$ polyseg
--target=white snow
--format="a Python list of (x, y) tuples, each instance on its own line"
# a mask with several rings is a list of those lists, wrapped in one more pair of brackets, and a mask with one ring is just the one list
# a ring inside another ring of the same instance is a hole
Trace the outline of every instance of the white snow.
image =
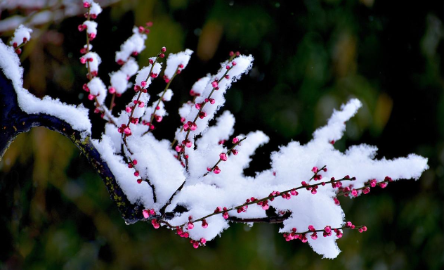
[(96, 77), (95, 77), (87, 84), (89, 89), (90, 89), (90, 94), (91, 94), (97, 97), (97, 102), (98, 100), (99, 104), (103, 104), (107, 94), (107, 90), (105, 85), (101, 79)]
[[(140, 93), (139, 102), (143, 102), (136, 105), (132, 101), (131, 106), (134, 106), (133, 118), (139, 118), (143, 116), (147, 107), (147, 104), (149, 100), (150, 96), (149, 94), (145, 93), (141, 92), (143, 93)], [(139, 94), (135, 95), (138, 96), (138, 95)], [(142, 103), (143, 105), (143, 106), (141, 105)]]
[(122, 156), (114, 154), (115, 149), (120, 147), (120, 145), (114, 145), (111, 140), (107, 135), (102, 135), (101, 141), (94, 140), (92, 141), (94, 145), (108, 165), (116, 179), (117, 182), (127, 196), (128, 200), (132, 203), (136, 203), (138, 201), (142, 201), (142, 203), (148, 207), (149, 206), (153, 205), (153, 199), (151, 195), (151, 188), (146, 184), (138, 184), (137, 181), (138, 177), (134, 176), (134, 172), (128, 168), (123, 160)]
[(111, 86), (115, 88), (117, 94), (122, 94), (127, 90), (128, 84), (127, 76), (124, 72), (120, 71), (118, 71), (110, 74), (110, 76)]
[[(6, 32), (17, 28), (21, 24), (25, 23), (29, 26), (40, 25), (50, 22), (57, 22), (73, 16), (82, 15), (86, 10), (78, 2), (80, 1), (63, 0), (61, 5), (60, 0), (0, 0), (0, 10), (9, 10), (11, 15), (16, 8), (32, 10), (33, 16), (24, 16), (16, 15), (0, 19), (0, 32)], [(108, 6), (120, 0), (101, 0), (100, 3), (103, 7)], [(91, 11), (98, 14), (97, 7), (92, 6)], [(42, 9), (44, 7), (47, 9)]]
[(82, 24), (85, 25), (87, 27), (86, 30), (88, 34), (97, 34), (97, 26), (98, 26), (97, 22), (89, 20), (87, 20)]
[(96, 3), (94, 1), (91, 5), (90, 12), (90, 14), (96, 15), (96, 16), (100, 14), (102, 12), (102, 8)]
[[(171, 99), (173, 95), (173, 93), (171, 89), (167, 89), (167, 90), (164, 95), (163, 98), (164, 101), (171, 101)], [(159, 93), (159, 96), (161, 96), (161, 93)]]
[[(152, 64), (148, 64), (150, 65), (143, 68), (138, 72), (136, 77), (135, 84), (145, 89), (149, 87), (152, 81), (152, 77), (148, 75), (150, 75)], [(152, 69), (152, 73), (157, 74), (159, 74), (162, 66), (161, 63), (157, 63), (157, 61), (154, 65), (154, 66)], [(142, 86), (142, 82), (145, 81), (146, 83), (147, 84), (143, 87)]]
[(139, 33), (138, 27), (134, 27), (133, 30), (133, 35), (128, 38), (121, 46), (120, 51), (116, 52), (115, 62), (121, 61), (126, 62), (132, 53), (140, 53), (145, 47), (145, 41), (147, 37), (146, 34), (143, 34)]
[[(195, 130), (190, 132), (191, 138), (198, 135), (208, 127), (208, 123), (214, 116), (218, 109), (224, 105), (225, 101), (224, 95), (233, 82), (240, 78), (241, 75), (248, 72), (251, 68), (253, 60), (252, 56), (240, 55), (234, 59), (236, 65), (228, 71), (229, 79), (222, 78), (226, 71), (226, 66), (230, 63), (226, 62), (222, 63), (221, 68), (215, 76), (211, 76), (201, 96), (196, 98), (195, 104), (201, 103), (205, 102), (205, 98), (209, 97), (212, 91), (211, 99), (212, 97), (214, 100), (214, 104), (206, 103), (203, 110), (208, 116), (202, 119), (198, 118), (196, 122), (197, 126)], [(186, 122), (194, 120), (199, 111), (196, 107), (193, 107), (190, 112), (186, 117)], [(176, 139), (180, 142), (185, 139), (186, 132), (176, 132)], [(220, 80), (218, 84), (218, 90), (213, 90), (212, 82)]]
[(93, 52), (88, 52), (88, 53), (82, 56), (81, 59), (83, 58), (86, 59), (91, 59), (91, 61), (86, 60), (88, 61), (84, 64), (87, 66), (89, 65), (91, 72), (98, 72), (98, 68), (101, 62), (101, 58), (100, 57), (97, 53)]
[(195, 94), (202, 95), (202, 94), (205, 89), (205, 88), (209, 82), (211, 78), (211, 77), (209, 74), (205, 77), (201, 78), (195, 83), (194, 84), (191, 89)]
[(19, 46), (25, 41), (29, 41), (31, 37), (32, 29), (28, 28), (23, 25), (21, 25), (15, 30), (13, 38), (10, 43), (10, 45), (17, 44), (15, 45)]
[(0, 67), (7, 78), (11, 80), (17, 95), (19, 106), (25, 112), (29, 114), (36, 114), (41, 113), (51, 115), (59, 118), (65, 121), (71, 125), (73, 129), (80, 131), (85, 136), (91, 133), (91, 124), (88, 115), (88, 110), (82, 106), (78, 106), (68, 105), (59, 101), (60, 100), (46, 97), (42, 100), (29, 93), (26, 89), (23, 88), (23, 69), (20, 65), (20, 61), (12, 47), (6, 46), (0, 39)]
[[(185, 119), (186, 116), (189, 115), (193, 107), (193, 104), (190, 102), (186, 103), (184, 103), (181, 107), (180, 109), (179, 107), (179, 114), (181, 117)], [(178, 136), (177, 134), (176, 136)], [(180, 128), (179, 129), (180, 131)]]
[(133, 76), (138, 72), (139, 68), (138, 64), (137, 63), (134, 58), (130, 57), (126, 63), (122, 66), (121, 71), (127, 75), (128, 77), (132, 77)]
[(177, 53), (178, 54), (170, 53), (167, 59), (166, 67), (164, 73), (169, 79), (171, 79), (178, 68), (179, 65), (183, 65), (181, 69), (184, 69), (187, 65), (190, 59), (193, 52), (192, 50), (188, 49), (185, 50), (185, 51)]

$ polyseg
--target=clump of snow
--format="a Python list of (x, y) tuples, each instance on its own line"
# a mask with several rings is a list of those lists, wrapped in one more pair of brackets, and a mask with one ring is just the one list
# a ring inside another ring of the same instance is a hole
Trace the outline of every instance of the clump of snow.
[(355, 115), (358, 110), (362, 105), (360, 101), (356, 99), (351, 99), (347, 104), (342, 106), (340, 111), (334, 110), (332, 117), (328, 120), (328, 125), (315, 131), (313, 135), (315, 140), (319, 140), (325, 142), (330, 142), (339, 140), (342, 137), (345, 130), (345, 122)]
[[(150, 180), (156, 187), (157, 204), (152, 205), (150, 208), (158, 209), (166, 203), (166, 202), (174, 192), (182, 183), (185, 179), (184, 169), (177, 161), (174, 157), (170, 146), (171, 142), (164, 140), (159, 141), (150, 133), (145, 136), (137, 138), (132, 136), (128, 140), (128, 144), (130, 149), (134, 150), (132, 157), (138, 160), (138, 164), (136, 167), (144, 178)], [(136, 182), (135, 185), (139, 185)], [(145, 165), (150, 164), (150, 166)]]
[(95, 34), (96, 36), (97, 32), (97, 26), (98, 26), (97, 22), (91, 21), (92, 20), (87, 20), (82, 24), (86, 26), (86, 30), (88, 34)]
[(164, 73), (167, 78), (171, 79), (178, 68), (181, 65), (180, 69), (184, 69), (187, 65), (190, 59), (193, 52), (192, 50), (188, 49), (185, 50), (185, 51), (177, 53), (178, 54), (170, 53), (167, 59), (166, 67)]
[(126, 90), (128, 87), (128, 83), (127, 76), (124, 72), (120, 71), (116, 71), (118, 72), (111, 73), (110, 76), (111, 86), (115, 88), (117, 94), (123, 94)]
[(138, 72), (139, 68), (138, 64), (137, 63), (134, 58), (130, 57), (126, 63), (122, 66), (121, 71), (127, 75), (128, 77), (132, 77), (133, 76)]
[(86, 43), (83, 48), (88, 51), (91, 51), (93, 47), (92, 44), (87, 45)]
[(205, 89), (205, 88), (208, 84), (211, 78), (210, 75), (206, 75), (208, 76), (201, 78), (195, 83), (194, 84), (191, 89), (193, 95), (199, 96), (202, 95), (202, 94)]
[(202, 135), (201, 139), (198, 140), (197, 145), (199, 149), (206, 149), (214, 145), (217, 145), (220, 141), (227, 140), (233, 134), (234, 130), (235, 119), (233, 115), (229, 111), (225, 111), (217, 120), (215, 125), (208, 128)]
[(147, 194), (152, 194), (149, 185), (137, 185), (137, 178), (132, 170), (129, 170), (121, 155), (115, 155), (116, 149), (120, 148), (120, 145), (115, 145), (110, 138), (106, 135), (102, 135), (101, 141), (94, 140), (92, 141), (97, 150), (99, 151), (103, 160), (107, 163), (115, 178), (117, 182), (131, 203), (135, 203), (141, 201), (145, 205), (154, 205), (153, 197)]
[(14, 46), (14, 43), (16, 47), (21, 45), (23, 43), (29, 41), (31, 37), (32, 29), (28, 28), (23, 25), (21, 25), (15, 30), (13, 38), (10, 43), (10, 45)]
[(80, 58), (82, 60), (80, 61), (85, 61), (85, 65), (89, 66), (90, 71), (93, 72), (98, 72), (98, 68), (101, 63), (101, 59), (99, 55), (97, 53), (93, 52), (88, 52), (88, 53), (84, 55)]
[(90, 94), (96, 97), (99, 104), (103, 104), (107, 94), (106, 86), (100, 78), (95, 77), (87, 84), (89, 89), (90, 89)]
[[(190, 113), (193, 108), (193, 106), (194, 104), (190, 102), (186, 102), (188, 103), (184, 103), (179, 109), (179, 114), (182, 119), (185, 120), (186, 118)], [(180, 127), (179, 129), (178, 133), (180, 131)]]
[(98, 15), (102, 12), (102, 8), (97, 3), (93, 2), (92, 2), (90, 10), (90, 14), (97, 16)]
[[(309, 192), (299, 192), (301, 193), (288, 201), (280, 198), (271, 203), (272, 206), (286, 204), (286, 208), (292, 212), (292, 214), (290, 218), (284, 221), (284, 226), (280, 230), (281, 233), (290, 232), (292, 228), (296, 228), (299, 231), (307, 231), (309, 225), (311, 225), (319, 229), (323, 229), (327, 226), (334, 228), (342, 227), (345, 215), (342, 209), (339, 205), (336, 205), (330, 195), (323, 192), (314, 195)], [(334, 234), (327, 237), (323, 237), (322, 232), (318, 232), (319, 236), (315, 241), (307, 234), (308, 243), (316, 253), (323, 255), (323, 257), (331, 259), (337, 257), (340, 251), (336, 243), (337, 238)]]
[(85, 136), (91, 133), (91, 124), (88, 115), (88, 110), (82, 106), (77, 107), (60, 102), (59, 100), (46, 97), (42, 100), (29, 93), (26, 89), (23, 88), (23, 69), (20, 65), (20, 61), (13, 48), (5, 45), (0, 39), (0, 68), (7, 78), (11, 80), (17, 95), (18, 102), (21, 109), (28, 114), (37, 114), (41, 113), (51, 115), (59, 118), (65, 121), (71, 125), (73, 129), (80, 131)]
[[(152, 74), (156, 74), (156, 76), (160, 73), (162, 65), (161, 64), (156, 62), (154, 65), (150, 64), (147, 66), (138, 71), (135, 82), (136, 85), (141, 86), (141, 88), (145, 88), (145, 89), (149, 87), (152, 81), (152, 77), (150, 75), (150, 70)], [(146, 82), (145, 86), (142, 85), (142, 82)]]
[(149, 75), (151, 69), (151, 65), (149, 66), (144, 67), (137, 72), (137, 75), (135, 80), (135, 84), (141, 86), (143, 81), (145, 81), (150, 80)]
[[(167, 90), (163, 96), (163, 101), (171, 101), (171, 99), (173, 95), (173, 93), (171, 89), (167, 89)], [(161, 94), (158, 95), (161, 96)]]
[(133, 118), (141, 118), (144, 114), (150, 97), (149, 94), (145, 93), (142, 92), (141, 94), (140, 92), (139, 103), (137, 104), (136, 105), (133, 101), (130, 106), (133, 107), (134, 107)]
[[(214, 116), (218, 109), (224, 105), (225, 101), (224, 94), (234, 81), (240, 78), (241, 75), (248, 72), (251, 68), (253, 60), (252, 56), (239, 55), (231, 63), (232, 68), (227, 73), (229, 79), (223, 78), (227, 70), (226, 66), (231, 64), (225, 61), (218, 72), (215, 76), (211, 76), (201, 96), (198, 96), (195, 101), (195, 104), (201, 104), (206, 102), (204, 107), (203, 111), (207, 116), (201, 119), (197, 119), (196, 124), (196, 129), (190, 132), (191, 136), (193, 137), (199, 134), (208, 127), (208, 122), (215, 117)], [(199, 112), (198, 108), (194, 107), (186, 117), (185, 115), (185, 122), (192, 121), (196, 118)], [(182, 132), (179, 130), (176, 134), (176, 139), (180, 141), (184, 140), (186, 136), (186, 132)], [(209, 94), (212, 93), (211, 98), (214, 99), (214, 103), (207, 102), (204, 100), (211, 95)], [(219, 81), (217, 90), (213, 90), (213, 82)], [(233, 66), (233, 62), (237, 64)]]
[(133, 54), (139, 54), (145, 47), (144, 43), (147, 37), (145, 34), (139, 33), (138, 27), (134, 27), (133, 30), (133, 35), (124, 42), (121, 46), (120, 51), (116, 52), (115, 62), (126, 62), (132, 53)]
[[(241, 75), (245, 73), (248, 73), (251, 68), (252, 68), (253, 56), (251, 55), (247, 56), (243, 55), (241, 55), (237, 57), (232, 61), (232, 67), (228, 73), (229, 76), (232, 77), (232, 81), (235, 82), (239, 79), (240, 79)], [(235, 61), (236, 65), (233, 65)]]
[[(162, 92), (157, 96), (161, 97), (158, 100), (153, 102), (152, 106), (149, 106), (146, 110), (145, 115), (141, 119), (147, 122), (150, 122), (153, 115), (158, 118), (157, 122), (161, 122), (163, 117), (167, 115), (164, 102), (166, 101), (170, 101), (173, 95), (173, 93), (171, 89), (167, 89), (164, 94)], [(152, 124), (154, 123), (149, 123)]]

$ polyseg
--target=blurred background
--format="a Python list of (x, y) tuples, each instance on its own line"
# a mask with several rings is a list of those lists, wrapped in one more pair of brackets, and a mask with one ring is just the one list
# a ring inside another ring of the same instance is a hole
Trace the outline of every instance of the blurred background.
[[(429, 168), (418, 181), (401, 181), (353, 200), (340, 199), (348, 220), (368, 226), (367, 233), (346, 231), (338, 243), (342, 253), (334, 260), (324, 260), (301, 241), (286, 242), (278, 232), (278, 225), (256, 225), (251, 228), (242, 224), (235, 224), (219, 238), (208, 243), (207, 247), (194, 250), (189, 242), (164, 229), (154, 230), (151, 225), (141, 222), (127, 227), (109, 196), (103, 183), (67, 138), (43, 128), (37, 128), (17, 138), (0, 162), (0, 269), (344, 269), (444, 269), (444, 32), (443, 23), (444, 5), (442, 1), (399, 2), (375, 0), (239, 1), (211, 0), (185, 0), (145, 1), (128, 0), (124, 1), (98, 1), (106, 6), (98, 19), (98, 35), (92, 44), (103, 60), (98, 74), (108, 83), (108, 73), (118, 69), (113, 54), (130, 35), (133, 26), (153, 22), (146, 49), (138, 58), (141, 67), (164, 46), (172, 53), (189, 48), (195, 51), (188, 67), (171, 83), (175, 96), (166, 106), (170, 113), (155, 132), (155, 136), (171, 139), (180, 120), (175, 111), (181, 103), (187, 101), (192, 84), (200, 77), (215, 72), (231, 51), (255, 55), (254, 69), (228, 91), (226, 108), (236, 115), (236, 134), (258, 129), (271, 136), (270, 144), (260, 148), (246, 175), (269, 168), (269, 153), (292, 140), (307, 143), (315, 129), (325, 124), (332, 111), (355, 96), (365, 104), (348, 124), (345, 136), (335, 144), (340, 151), (360, 142), (375, 145), (380, 149), (377, 157), (393, 158), (415, 153), (429, 158)], [(85, 37), (76, 27), (83, 22), (81, 1), (57, 0), (24, 1), (0, 0), (0, 28), (2, 41), (8, 41), (18, 21), (34, 25), (33, 38), (21, 56), (25, 70), (24, 87), (39, 97), (50, 95), (68, 103), (91, 106), (81, 89), (86, 80), (86, 69), (79, 63), (80, 49), (85, 43)], [(104, 122), (91, 112), (95, 138), (99, 137)], [(165, 84), (160, 79), (150, 87), (150, 92), (160, 92)], [(122, 96), (117, 102), (122, 105), (132, 94)]]

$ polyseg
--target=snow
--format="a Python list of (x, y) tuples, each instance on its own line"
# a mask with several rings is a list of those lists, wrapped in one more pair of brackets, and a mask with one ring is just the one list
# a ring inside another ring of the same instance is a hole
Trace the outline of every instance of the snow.
[(114, 154), (115, 149), (121, 147), (118, 145), (114, 145), (111, 140), (107, 135), (102, 135), (101, 141), (94, 140), (92, 141), (97, 150), (99, 151), (103, 160), (105, 160), (116, 179), (117, 182), (122, 189), (122, 191), (126, 194), (128, 199), (131, 203), (135, 203), (141, 201), (144, 205), (149, 206), (153, 205), (153, 200), (152, 196), (148, 196), (148, 194), (152, 194), (149, 186), (137, 184), (137, 177), (135, 177), (133, 171), (129, 170), (126, 163), (123, 160), (122, 156)]
[[(12, 30), (25, 23), (29, 26), (40, 25), (50, 22), (56, 22), (72, 16), (82, 15), (85, 11), (85, 9), (79, 5), (79, 1), (63, 0), (61, 4), (59, 0), (2, 0), (0, 3), (0, 10), (9, 10), (10, 15), (14, 13), (14, 10), (18, 8), (28, 10), (33, 12), (33, 16), (24, 16), (16, 15), (0, 19), (0, 32), (3, 33)], [(120, 1), (118, 0), (101, 0), (100, 3), (103, 7), (111, 5), (111, 4)], [(99, 14), (98, 9), (93, 5), (90, 12)], [(48, 10), (42, 9), (44, 6)]]
[[(167, 90), (164, 95), (163, 98), (164, 101), (171, 101), (171, 99), (173, 95), (173, 93), (171, 89), (167, 89)], [(161, 96), (161, 93), (158, 95)]]
[(92, 44), (87, 45), (86, 43), (83, 48), (87, 49), (87, 50), (91, 51), (93, 47)]
[(91, 133), (91, 123), (88, 117), (88, 110), (82, 106), (78, 106), (68, 105), (59, 101), (60, 100), (46, 97), (42, 100), (29, 93), (26, 89), (23, 88), (23, 69), (20, 65), (20, 61), (18, 57), (15, 53), (12, 47), (6, 46), (0, 39), (0, 67), (7, 78), (11, 80), (17, 95), (18, 102), (21, 109), (28, 114), (36, 114), (41, 113), (51, 115), (59, 118), (65, 121), (72, 126), (73, 129), (82, 132), (83, 137)]
[(25, 41), (29, 41), (31, 37), (32, 29), (28, 28), (23, 25), (21, 25), (15, 30), (13, 38), (10, 43), (11, 45), (16, 44), (16, 46), (20, 46)]
[(194, 93), (198, 95), (202, 95), (202, 94), (205, 89), (205, 88), (208, 84), (211, 78), (210, 75), (207, 75), (207, 76), (200, 79), (191, 87), (193, 88), (191, 88)]
[(203, 134), (200, 140), (199, 139), (197, 145), (199, 149), (206, 149), (214, 145), (218, 144), (219, 141), (224, 140), (228, 140), (231, 135), (233, 134), (234, 130), (233, 131), (235, 120), (234, 116), (228, 111), (226, 111), (217, 119), (217, 123), (213, 126), (207, 129)]
[(91, 61), (86, 61), (85, 65), (89, 66), (90, 71), (93, 72), (98, 72), (98, 68), (101, 63), (101, 59), (99, 55), (97, 53), (93, 52), (88, 52), (88, 53), (82, 56), (81, 59), (83, 58), (86, 59), (91, 59)]
[[(143, 102), (136, 105), (135, 106), (134, 102), (131, 103), (131, 107), (134, 106), (133, 118), (139, 118), (143, 116), (145, 112), (150, 96), (149, 94), (145, 93), (141, 92), (143, 93), (140, 93), (139, 102)], [(142, 103), (143, 105), (143, 106), (141, 105)], [(134, 99), (136, 99), (135, 97)]]
[(118, 62), (119, 60), (125, 62), (127, 61), (131, 54), (136, 53), (140, 53), (145, 47), (144, 43), (147, 37), (145, 34), (143, 34), (139, 33), (138, 28), (134, 26), (133, 31), (133, 35), (128, 38), (121, 46), (120, 51), (116, 52), (116, 54), (115, 61)]
[[(196, 98), (195, 104), (202, 103), (212, 93), (211, 97), (215, 100), (214, 104), (208, 103), (205, 106), (203, 110), (208, 116), (202, 119), (198, 118), (196, 122), (197, 126), (195, 130), (190, 132), (191, 137), (197, 136), (207, 128), (209, 122), (214, 116), (218, 109), (224, 105), (225, 101), (224, 95), (233, 82), (240, 78), (242, 74), (247, 73), (251, 68), (253, 60), (252, 56), (240, 55), (232, 61), (237, 63), (228, 71), (229, 79), (223, 78), (226, 71), (226, 66), (230, 63), (226, 62), (222, 63), (221, 67), (217, 74), (209, 78), (211, 78), (206, 85), (202, 95)], [(186, 117), (186, 122), (190, 121), (194, 121), (199, 111), (196, 107), (193, 107), (188, 115)], [(186, 132), (176, 132), (176, 139), (181, 142), (186, 138)], [(212, 81), (221, 80), (218, 84), (218, 90), (213, 91)], [(198, 88), (201, 85), (194, 85)], [(202, 79), (205, 83), (205, 79)]]
[(111, 86), (115, 88), (117, 94), (122, 94), (127, 90), (128, 84), (127, 76), (124, 72), (120, 71), (116, 71), (118, 72), (111, 73), (110, 76)]
[[(185, 119), (186, 116), (190, 114), (190, 113), (193, 108), (193, 104), (190, 102), (186, 103), (184, 103), (181, 107), (180, 109), (179, 107), (179, 113), (180, 117)], [(180, 128), (179, 129), (180, 131)]]
[(360, 101), (356, 99), (353, 99), (346, 104), (342, 106), (340, 111), (334, 110), (333, 114), (328, 123), (328, 125), (323, 128), (317, 129), (313, 136), (316, 141), (320, 141), (329, 142), (339, 140), (342, 136), (345, 130), (345, 122), (349, 120), (353, 116), (354, 116), (357, 111), (362, 105)]
[[(136, 77), (135, 84), (145, 89), (149, 87), (152, 81), (152, 77), (148, 75), (150, 75), (151, 67), (152, 69), (152, 73), (157, 74), (159, 74), (162, 66), (161, 64), (156, 62), (155, 64), (154, 62), (154, 67), (152, 68), (153, 65), (151, 64), (143, 68), (138, 72)], [(143, 81), (147, 82), (145, 83), (147, 84), (143, 87), (142, 84)]]
[(96, 16), (100, 14), (102, 12), (102, 8), (96, 3), (94, 1), (91, 5), (90, 12), (90, 14), (96, 15)]
[[(128, 140), (128, 144), (131, 150), (132, 149), (134, 154), (133, 157), (138, 160), (138, 164), (136, 166), (140, 173), (152, 182), (156, 187), (157, 204), (147, 205), (149, 208), (160, 209), (185, 179), (184, 169), (174, 157), (169, 141), (165, 140), (157, 141), (151, 133), (150, 133), (145, 136), (139, 138), (131, 137)], [(140, 185), (135, 182), (134, 185)], [(146, 164), (150, 164), (150, 166), (146, 166)]]
[(188, 49), (187, 48), (184, 52), (180, 52), (176, 54), (172, 53), (170, 53), (167, 59), (166, 67), (164, 72), (165, 76), (167, 76), (170, 80), (174, 75), (174, 74), (178, 68), (179, 64), (180, 65), (184, 66), (180, 69), (184, 69), (187, 65), (190, 59), (193, 52), (192, 50)]
[(130, 57), (126, 63), (122, 66), (121, 71), (127, 75), (128, 77), (132, 77), (133, 76), (138, 72), (139, 68), (138, 64), (137, 63), (134, 58)]
[(82, 24), (85, 25), (87, 27), (86, 30), (88, 34), (97, 34), (97, 26), (98, 26), (97, 22), (91, 21), (92, 20), (87, 20)]
[(89, 89), (90, 89), (90, 94), (96, 96), (97, 100), (100, 103), (98, 104), (103, 104), (107, 94), (107, 90), (105, 85), (101, 79), (96, 77), (95, 77), (87, 84)]

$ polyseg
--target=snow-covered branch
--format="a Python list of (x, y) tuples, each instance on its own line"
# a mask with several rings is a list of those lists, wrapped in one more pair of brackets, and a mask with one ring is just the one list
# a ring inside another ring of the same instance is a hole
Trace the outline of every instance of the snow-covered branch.
[(0, 74), (0, 98), (1, 102), (0, 113), (0, 159), (18, 134), (29, 131), (33, 127), (41, 126), (58, 132), (69, 138), (79, 149), (89, 162), (97, 171), (103, 180), (109, 192), (111, 199), (115, 201), (124, 219), (128, 223), (133, 223), (143, 218), (142, 213), (142, 209), (140, 205), (130, 203), (125, 194), (116, 182), (115, 178), (108, 165), (101, 157), (101, 155), (94, 146), (91, 140), (90, 135), (91, 124), (87, 116), (87, 110), (81, 106), (77, 107), (70, 105), (64, 104), (57, 100), (46, 97), (42, 100), (38, 99), (22, 87), (22, 75), (23, 70), (19, 65), (19, 59), (15, 53), (16, 49), (7, 46), (0, 41), (0, 68), (2, 72)]
[[(4, 0), (0, 2), (0, 10), (7, 10), (12, 11), (16, 9), (22, 9), (24, 14), (19, 14), (0, 20), (0, 33), (6, 32), (18, 28), (20, 24), (25, 24), (29, 26), (34, 26), (61, 20), (65, 18), (72, 17), (83, 14), (84, 10), (81, 5), (80, 1), (52, 0)], [(120, 0), (101, 0), (103, 1), (98, 1), (102, 7), (108, 6), (119, 1)]]
[[(168, 115), (164, 104), (173, 98), (172, 82), (186, 67), (193, 52), (189, 50), (166, 56), (167, 50), (164, 46), (155, 57), (150, 58), (148, 66), (140, 68), (132, 56), (139, 54), (144, 48), (151, 23), (133, 29), (133, 35), (121, 46), (114, 59), (121, 68), (111, 74), (111, 85), (106, 86), (98, 75), (101, 60), (91, 44), (97, 35), (97, 25), (93, 20), (100, 14), (101, 8), (93, 0), (84, 0), (83, 4), (87, 12), (86, 20), (77, 27), (80, 32), (85, 31), (86, 43), (82, 50), (81, 63), (85, 65), (87, 76), (83, 89), (107, 123), (100, 140), (91, 140), (91, 125), (84, 107), (67, 105), (49, 98), (39, 100), (22, 88), (22, 69), (15, 53), (22, 43), (9, 47), (0, 42), (0, 66), (3, 73), (1, 94), (8, 102), (2, 105), (2, 136), (8, 144), (18, 132), (24, 132), (37, 125), (56, 130), (72, 139), (102, 176), (110, 194), (127, 222), (141, 220), (150, 221), (155, 229), (163, 226), (174, 231), (181, 237), (189, 238), (195, 249), (219, 235), (234, 222), (254, 223), (258, 222), (283, 223), (279, 231), (287, 241), (298, 239), (309, 244), (313, 250), (327, 258), (335, 258), (340, 252), (335, 241), (342, 236), (344, 229), (356, 229), (363, 233), (367, 228), (363, 225), (357, 226), (345, 219), (345, 214), (340, 204), (340, 197), (354, 198), (369, 193), (372, 188), (385, 188), (388, 183), (401, 179), (418, 179), (427, 167), (427, 159), (414, 154), (393, 160), (375, 159), (377, 148), (363, 144), (351, 147), (344, 153), (335, 148), (334, 143), (344, 135), (346, 123), (362, 105), (358, 99), (351, 99), (330, 117), (326, 125), (315, 131), (312, 140), (304, 145), (293, 141), (271, 154), (270, 168), (257, 173), (255, 177), (244, 176), (244, 169), (248, 167), (257, 148), (270, 140), (261, 130), (233, 136), (235, 119), (229, 111), (218, 114), (225, 102), (224, 94), (241, 76), (249, 71), (253, 63), (253, 56), (233, 52), (215, 74), (208, 75), (194, 84), (190, 100), (179, 109), (181, 120), (173, 142), (156, 139), (153, 134), (161, 125), (162, 119)], [(121, 113), (113, 112), (114, 104), (122, 93), (134, 90), (134, 96)], [(159, 77), (163, 69), (165, 86), (159, 93), (159, 99), (151, 100), (151, 82)], [(27, 28), (22, 27), (17, 34), (26, 34)], [(17, 123), (23, 120), (25, 124), (17, 130)], [(134, 85), (129, 81), (136, 74)], [(216, 118), (216, 124), (209, 121)]]

